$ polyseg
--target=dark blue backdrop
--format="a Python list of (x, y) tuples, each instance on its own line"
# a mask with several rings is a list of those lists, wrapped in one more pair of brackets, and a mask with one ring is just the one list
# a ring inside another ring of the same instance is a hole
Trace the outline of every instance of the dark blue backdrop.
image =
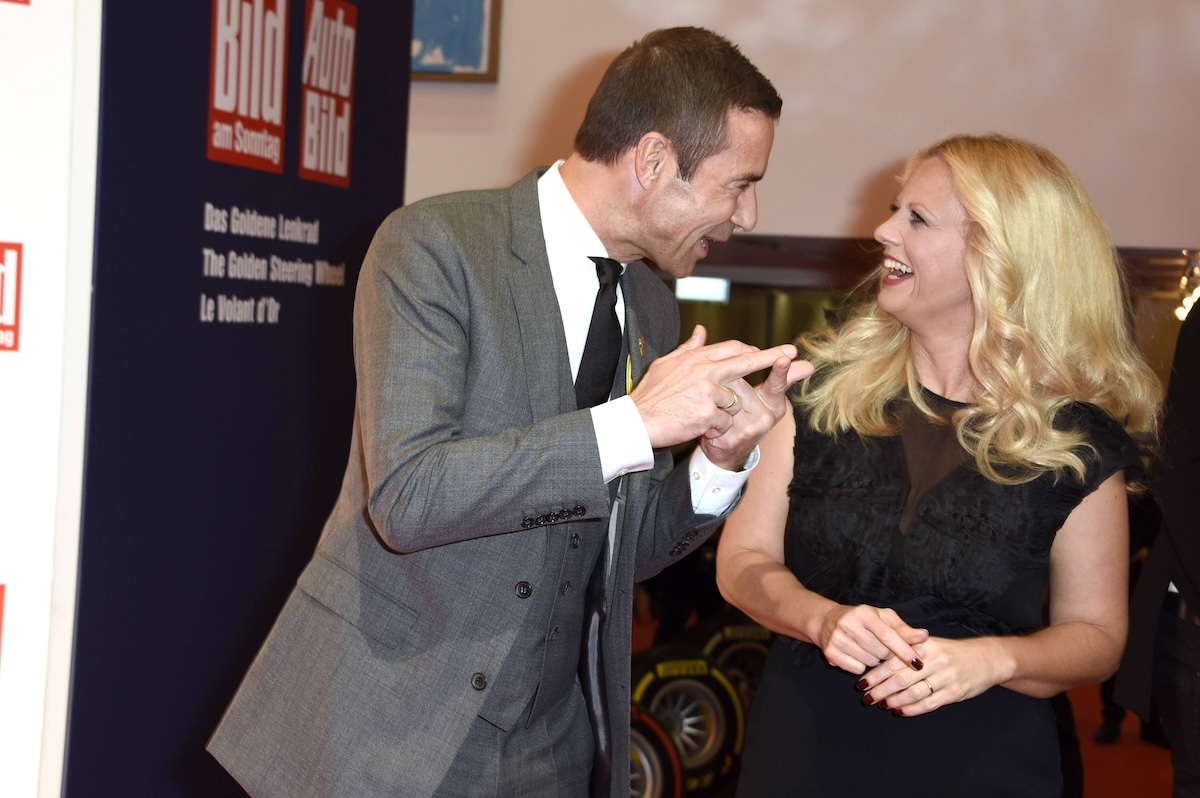
[[(64, 794), (69, 798), (245, 795), (204, 750), (205, 743), (311, 551), (340, 484), (349, 442), (354, 390), (350, 316), (357, 270), (375, 227), (402, 199), (408, 104), (412, 0), (358, 0), (350, 189), (301, 180), (297, 175), (306, 2), (289, 2), (286, 131), (283, 175), (207, 161), (206, 142), (213, 7), (212, 1), (107, 0), (104, 5), (100, 151), (92, 347), (79, 592)], [(348, 266), (345, 288), (220, 281), (202, 275), (203, 247), (343, 262)], [(319, 246), (218, 236), (202, 229), (204, 202), (321, 220)], [(283, 305), (279, 324), (206, 324), (199, 321), (199, 295), (272, 295)]]

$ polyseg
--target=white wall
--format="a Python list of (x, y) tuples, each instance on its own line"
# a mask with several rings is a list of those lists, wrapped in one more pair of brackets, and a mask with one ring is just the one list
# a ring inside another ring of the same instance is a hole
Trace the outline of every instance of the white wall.
[(1121, 247), (1195, 247), (1200, 239), (1200, 1), (1191, 0), (659, 0), (503, 0), (498, 84), (413, 83), (405, 201), (457, 189), (508, 185), (533, 167), (566, 155), (587, 100), (609, 59), (645, 32), (658, 27), (695, 23), (733, 39), (774, 83), (785, 101), (768, 175), (760, 189), (760, 233), (781, 235), (868, 236), (894, 196), (893, 174), (909, 153), (950, 133), (999, 131), (1029, 138), (1053, 148), (1079, 173)]
[(98, 2), (35, 2), (26, 4), (0, 2), (0, 185), (0, 242), (21, 245), (20, 337), (17, 351), (0, 351), (0, 585), (4, 586), (0, 672), (0, 795), (18, 798), (60, 796), (65, 732), (78, 550), (90, 312), (101, 17)]

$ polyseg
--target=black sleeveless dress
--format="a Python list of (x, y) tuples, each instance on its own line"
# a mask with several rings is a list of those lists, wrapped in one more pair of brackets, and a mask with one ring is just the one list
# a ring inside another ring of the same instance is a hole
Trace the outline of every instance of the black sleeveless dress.
[[(1041, 627), (1050, 548), (1057, 531), (1081, 500), (1119, 469), (1140, 472), (1139, 451), (1120, 424), (1094, 406), (1079, 403), (1060, 410), (1055, 426), (1082, 431), (1092, 450), (1083, 452), (1088, 472), (1082, 485), (1070, 474), (1055, 480), (1050, 474), (1018, 486), (1001, 486), (984, 479), (955, 439), (952, 426), (931, 422), (905, 402), (897, 404), (902, 433), (864, 441), (852, 432), (836, 440), (811, 431), (801, 410), (796, 411), (795, 465), (785, 537), (785, 563), (806, 587), (840, 603), (891, 607), (909, 624), (946, 638), (1029, 633)], [(1050, 702), (996, 687), (972, 699), (909, 719), (862, 704), (856, 676), (828, 665), (818, 647), (777, 634), (751, 708), (737, 795), (741, 798), (897, 796), (1013, 797), (1062, 796), (1062, 780), (1055, 716)], [(957, 404), (925, 392), (926, 402), (947, 419)]]

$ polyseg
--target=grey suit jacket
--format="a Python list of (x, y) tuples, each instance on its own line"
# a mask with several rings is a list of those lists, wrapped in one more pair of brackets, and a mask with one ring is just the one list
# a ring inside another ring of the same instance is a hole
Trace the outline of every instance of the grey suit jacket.
[[(506, 190), (464, 192), (424, 200), (394, 212), (380, 227), (365, 259), (356, 294), (354, 346), (358, 384), (352, 443), (342, 489), (316, 550), (208, 745), (210, 751), (255, 797), (429, 795), (437, 788), (477, 714), (507, 730), (537, 694), (542, 663), (559, 661), (545, 626), (571, 602), (578, 615), (587, 577), (607, 531), (609, 509), (590, 412), (577, 410), (560, 312), (553, 290), (538, 208), (537, 171)], [(604, 635), (607, 692), (614, 729), (613, 796), (627, 796), (632, 585), (664, 568), (710, 534), (721, 519), (693, 514), (685, 469), (673, 470), (669, 451), (656, 451), (654, 470), (624, 476), (627, 498)], [(635, 382), (654, 358), (676, 347), (679, 312), (668, 289), (644, 264), (634, 263), (623, 277), (630, 372)]]

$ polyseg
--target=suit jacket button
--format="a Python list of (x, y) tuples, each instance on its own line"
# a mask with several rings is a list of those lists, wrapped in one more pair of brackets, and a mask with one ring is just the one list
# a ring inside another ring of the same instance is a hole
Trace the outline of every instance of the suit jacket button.
[(476, 690), (482, 690), (486, 688), (487, 684), (487, 677), (482, 673), (477, 672), (472, 675), (471, 680), (471, 686)]
[(549, 640), (553, 641), (557, 637), (559, 630), (557, 626), (550, 631), (549, 636)]
[(520, 581), (515, 587), (516, 595), (522, 599), (527, 599), (532, 595), (533, 589), (531, 584), (526, 581)]
[(580, 535), (577, 533), (573, 533), (571, 539), (571, 548), (575, 549), (579, 548), (580, 542)]

